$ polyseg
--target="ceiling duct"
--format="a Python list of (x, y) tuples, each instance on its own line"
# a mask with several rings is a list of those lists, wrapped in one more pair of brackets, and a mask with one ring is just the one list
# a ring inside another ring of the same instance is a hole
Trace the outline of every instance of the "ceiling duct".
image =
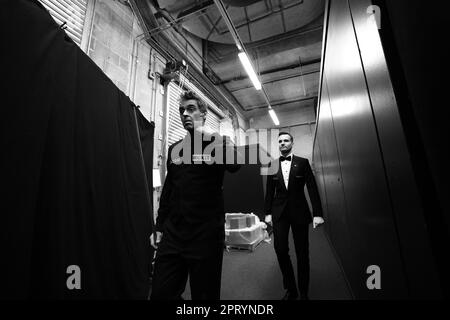
[(223, 2), (224, 4), (236, 7), (243, 7), (248, 6), (257, 2), (263, 1), (261, 0), (223, 0)]

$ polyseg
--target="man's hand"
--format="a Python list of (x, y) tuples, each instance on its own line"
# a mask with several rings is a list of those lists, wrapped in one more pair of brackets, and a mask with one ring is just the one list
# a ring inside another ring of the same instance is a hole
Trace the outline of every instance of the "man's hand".
[(162, 233), (158, 231), (156, 231), (156, 242), (154, 238), (154, 233), (151, 234), (150, 239), (151, 245), (156, 249), (157, 249), (160, 242), (162, 238)]
[(203, 123), (200, 123), (195, 125), (195, 131), (200, 134), (204, 134), (202, 135), (206, 137), (211, 137), (215, 134), (218, 134), (213, 129), (206, 125), (203, 125)]
[(266, 215), (265, 217), (265, 221), (267, 224), (271, 224), (272, 222), (272, 215)]
[(321, 217), (314, 217), (313, 220), (313, 228), (315, 228), (320, 225), (324, 223), (324, 219)]

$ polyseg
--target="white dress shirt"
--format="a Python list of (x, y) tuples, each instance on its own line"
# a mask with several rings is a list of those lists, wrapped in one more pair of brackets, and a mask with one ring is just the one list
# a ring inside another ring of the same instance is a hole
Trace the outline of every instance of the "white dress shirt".
[(291, 154), (286, 155), (291, 157), (291, 161), (281, 161), (281, 165), (282, 173), (286, 189), (288, 189), (289, 176), (292, 162), (293, 154), (294, 153), (289, 153)]

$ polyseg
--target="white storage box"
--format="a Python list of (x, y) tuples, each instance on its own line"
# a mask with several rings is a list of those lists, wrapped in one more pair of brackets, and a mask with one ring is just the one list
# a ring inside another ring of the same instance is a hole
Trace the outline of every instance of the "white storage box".
[(257, 242), (261, 241), (264, 237), (263, 223), (258, 221), (256, 224), (250, 227), (238, 229), (225, 229), (225, 243), (227, 246), (240, 245), (248, 245)]

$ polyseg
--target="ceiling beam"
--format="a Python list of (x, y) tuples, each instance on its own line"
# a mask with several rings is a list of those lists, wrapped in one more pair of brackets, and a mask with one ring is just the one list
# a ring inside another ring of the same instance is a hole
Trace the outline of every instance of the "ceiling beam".
[(249, 40), (249, 42), (252, 42), (252, 40), (250, 26), (248, 15), (247, 7), (244, 7), (244, 9), (247, 25)]
[(280, 9), (281, 14), (283, 29), (283, 33), (286, 33), (287, 29), (286, 27), (286, 23), (284, 15), (284, 10), (282, 5), (281, 0), (278, 0), (279, 6), (281, 10)]
[[(216, 34), (219, 34), (219, 31), (216, 26), (217, 26), (217, 25), (220, 21), (222, 18), (222, 17), (220, 14), (219, 16), (214, 23), (213, 26), (209, 32), (206, 38), (206, 40), (209, 40), (210, 36), (212, 35), (213, 31), (216, 31)], [(226, 9), (228, 9), (228, 6), (226, 6)]]
[[(284, 76), (277, 77), (269, 80), (263, 81), (260, 82), (263, 84), (268, 84), (276, 82), (294, 78), (301, 77), (305, 75), (313, 74), (321, 72), (320, 71), (320, 69), (316, 70), (314, 70), (307, 72), (302, 73), (304, 74), (296, 74)], [(247, 89), (253, 88), (253, 85), (247, 85), (245, 86), (234, 88), (228, 90), (233, 93), (234, 92), (242, 90)]]
[(251, 43), (250, 43), (245, 46), (249, 49), (254, 49), (265, 46), (269, 45), (276, 42), (284, 41), (291, 38), (306, 34), (312, 32), (318, 31), (322, 31), (323, 30), (323, 26), (321, 25), (319, 26), (313, 27), (306, 29), (304, 27), (292, 30), (288, 32), (278, 35), (261, 40)]
[[(317, 99), (316, 98), (319, 96), (316, 94), (309, 96), (297, 98), (289, 100), (286, 100), (276, 101), (270, 104), (273, 106), (278, 106), (293, 103), (311, 100)], [(247, 112), (256, 110), (261, 109), (267, 109), (267, 105), (263, 104), (265, 105), (260, 105), (249, 108), (244, 108)]]
[[(317, 38), (317, 42), (322, 42), (322, 35), (323, 27), (321, 24), (320, 26), (310, 27), (307, 29), (304, 27), (293, 30), (279, 35), (273, 36), (263, 40), (255, 41), (256, 42), (246, 44), (246, 49), (254, 51), (259, 48), (269, 46), (275, 43), (280, 42), (285, 42), (290, 39), (297, 37), (299, 41), (303, 35), (313, 32), (319, 32)], [(234, 49), (234, 46), (229, 46), (233, 48), (226, 53), (216, 55), (215, 59), (219, 61), (225, 62), (233, 59), (233, 55), (229, 52), (236, 52), (237, 54), (237, 49)], [(214, 45), (208, 45), (213, 48), (214, 48)]]
[[(282, 10), (282, 8), (272, 8), (270, 12), (264, 14), (253, 19), (249, 19), (244, 22), (234, 24), (235, 28), (239, 29), (246, 26), (248, 24), (256, 22), (261, 20), (275, 13), (281, 12), (283, 9), (287, 9), (303, 4), (304, 0), (300, 0), (298, 1), (285, 6)], [(218, 34), (223, 35), (229, 32), (229, 28), (225, 29)]]
[(186, 9), (183, 9), (183, 11), (179, 12), (177, 16), (177, 19), (179, 19), (185, 16), (190, 15), (194, 13), (208, 9), (210, 6), (214, 5), (214, 1), (213, 0), (209, 0), (199, 4), (195, 5)]
[[(320, 58), (316, 58), (308, 61), (302, 64), (297, 63), (288, 65), (286, 66), (278, 67), (261, 71), (258, 76), (266, 75), (277, 72), (303, 67), (322, 62)], [(238, 81), (248, 79), (248, 76), (238, 76), (240, 77), (236, 77), (228, 79), (224, 79), (220, 84), (225, 84), (234, 81)]]

